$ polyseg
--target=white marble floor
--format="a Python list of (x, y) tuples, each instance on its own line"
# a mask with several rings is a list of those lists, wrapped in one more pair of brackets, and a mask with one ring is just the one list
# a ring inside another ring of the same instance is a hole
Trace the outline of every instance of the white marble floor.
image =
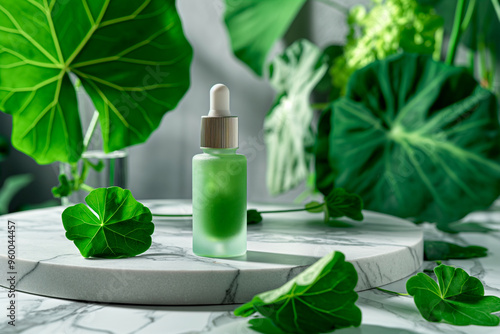
[[(233, 317), (232, 311), (239, 305), (166, 307), (162, 306), (138, 306), (110, 304), (87, 303), (44, 297), (23, 293), (17, 293), (17, 319), (15, 328), (8, 325), (6, 315), (1, 315), (0, 333), (46, 334), (55, 333), (111, 333), (122, 334), (169, 333), (259, 333), (249, 328), (263, 323), (262, 320), (251, 320)], [(427, 322), (420, 315), (410, 297), (388, 295), (377, 290), (368, 290), (359, 293), (360, 298), (357, 304), (362, 309), (363, 319), (361, 327), (335, 331), (340, 334), (355, 333), (371, 334), (376, 333), (411, 333), (496, 334), (500, 333), (500, 327), (483, 327), (475, 326), (461, 327)], [(445, 263), (463, 268), (472, 275), (479, 278), (485, 286), (485, 294), (500, 296), (500, 231), (487, 234), (471, 233), (463, 233), (459, 235), (449, 235), (436, 231), (431, 225), (424, 225), (426, 236), (462, 244), (482, 245), (489, 249), (488, 257), (479, 259), (446, 261)], [(483, 222), (496, 229), (500, 229), (500, 212), (495, 210), (471, 214), (467, 219), (476, 222)], [(0, 288), (0, 308), (5, 314), (8, 301), (6, 288)], [(388, 289), (403, 292), (406, 279), (384, 286)], [(434, 267), (433, 263), (426, 262), (421, 269)]]

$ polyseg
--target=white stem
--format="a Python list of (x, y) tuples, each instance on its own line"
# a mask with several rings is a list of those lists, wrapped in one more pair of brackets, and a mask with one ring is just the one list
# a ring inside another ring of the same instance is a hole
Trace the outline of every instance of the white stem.
[(90, 141), (91, 139), (97, 124), (99, 117), (99, 112), (96, 110), (95, 110), (87, 131), (84, 138), (84, 145), (83, 152), (87, 151), (88, 145), (89, 147)]

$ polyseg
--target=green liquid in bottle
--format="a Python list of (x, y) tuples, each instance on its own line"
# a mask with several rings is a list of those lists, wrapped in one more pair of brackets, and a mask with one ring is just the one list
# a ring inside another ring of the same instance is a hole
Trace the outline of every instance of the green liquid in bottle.
[(246, 227), (247, 191), (247, 161), (245, 156), (236, 153), (236, 148), (213, 149), (203, 148), (204, 153), (196, 155), (193, 159), (193, 250), (196, 255), (211, 257), (232, 257), (246, 254)]

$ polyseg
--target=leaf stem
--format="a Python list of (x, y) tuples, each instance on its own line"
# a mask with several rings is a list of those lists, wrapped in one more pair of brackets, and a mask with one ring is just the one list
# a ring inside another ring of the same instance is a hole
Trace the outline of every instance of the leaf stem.
[(468, 50), (467, 56), (468, 60), (468, 68), (471, 74), (474, 75), (475, 69), (475, 52), (472, 50)]
[(478, 46), (479, 64), (480, 82), (481, 86), (488, 88), (489, 84), (490, 70), (489, 72), (488, 66), (488, 62), (486, 52), (486, 46), (484, 42), (484, 37), (482, 34), (479, 38)]
[(83, 152), (86, 152), (90, 143), (91, 139), (96, 127), (99, 117), (99, 112), (96, 110), (95, 110), (88, 128), (84, 138), (84, 143)]
[(95, 191), (95, 188), (88, 185), (84, 183), (81, 183), (79, 187), (79, 189), (89, 192), (93, 191), (94, 189)]
[(292, 212), (296, 212), (312, 210), (322, 207), (325, 203), (322, 203), (312, 207), (306, 208), (295, 209), (279, 210), (263, 211), (259, 211), (257, 212), (261, 214), (274, 213), (281, 213)]
[(461, 26), (462, 34), (467, 29), (471, 21), (472, 15), (473, 15), (476, 4), (476, 0), (470, 0), (469, 4), (462, 23), (461, 22)]
[(456, 8), (453, 26), (449, 44), (448, 51), (446, 59), (446, 63), (449, 65), (453, 64), (455, 58), (459, 40), (462, 32), (461, 28), (462, 22), (462, 18), (464, 10), (465, 4), (465, 0), (458, 0), (457, 6)]
[[(311, 210), (322, 207), (325, 203), (322, 203), (315, 206), (308, 208), (290, 209), (284, 210), (280, 210), (260, 211), (256, 211), (261, 214), (276, 213), (297, 212)], [(159, 217), (173, 217), (171, 218), (178, 217), (192, 217), (192, 214), (152, 214), (152, 216)]]
[(377, 287), (376, 288), (377, 290), (388, 293), (402, 296), (409, 296), (409, 294), (407, 293), (401, 293), (389, 290), (384, 289)]

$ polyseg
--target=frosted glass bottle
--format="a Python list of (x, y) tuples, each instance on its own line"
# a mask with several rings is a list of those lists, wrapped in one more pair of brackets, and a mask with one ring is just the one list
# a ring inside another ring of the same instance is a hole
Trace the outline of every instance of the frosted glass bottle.
[(236, 154), (236, 149), (217, 149), (203, 148), (203, 154), (196, 155), (193, 159), (193, 250), (196, 255), (211, 257), (229, 257), (245, 255), (247, 246), (247, 224), (246, 220), (247, 200), (247, 161), (244, 155)]
[(233, 257), (245, 255), (247, 246), (247, 219), (246, 215), (247, 205), (247, 161), (245, 156), (236, 153), (238, 146), (238, 119), (229, 112), (229, 91), (226, 86), (220, 84), (213, 86), (210, 92), (210, 113), (202, 118), (200, 147), (204, 152), (193, 157), (192, 169), (193, 203), (193, 252), (198, 255), (209, 257)]

